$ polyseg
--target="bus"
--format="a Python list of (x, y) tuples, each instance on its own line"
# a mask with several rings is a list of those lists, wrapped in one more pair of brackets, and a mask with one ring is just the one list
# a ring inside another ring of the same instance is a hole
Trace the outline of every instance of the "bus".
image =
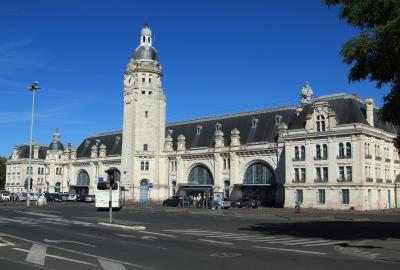
[[(95, 205), (97, 209), (108, 209), (109, 207), (110, 188), (110, 184), (107, 182), (98, 182), (96, 190), (96, 194)], [(115, 182), (113, 186), (112, 187), (112, 208), (118, 210), (122, 208), (123, 206), (123, 199), (122, 194), (123, 188), (120, 184), (119, 182)]]

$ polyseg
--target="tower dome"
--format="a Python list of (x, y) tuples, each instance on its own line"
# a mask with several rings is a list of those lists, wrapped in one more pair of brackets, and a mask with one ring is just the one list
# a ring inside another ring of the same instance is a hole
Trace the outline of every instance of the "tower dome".
[(152, 46), (152, 32), (150, 28), (146, 23), (142, 28), (140, 34), (140, 44), (136, 49), (133, 56), (133, 59), (137, 61), (158, 61), (158, 55), (156, 50)]
[(60, 141), (61, 134), (60, 133), (58, 129), (57, 128), (53, 134), (53, 140), (49, 145), (49, 150), (64, 150), (64, 146), (63, 145)]

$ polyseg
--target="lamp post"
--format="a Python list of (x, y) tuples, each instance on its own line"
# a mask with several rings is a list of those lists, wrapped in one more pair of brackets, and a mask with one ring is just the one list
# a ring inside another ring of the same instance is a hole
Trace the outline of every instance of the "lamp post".
[(28, 86), (28, 90), (32, 91), (32, 109), (31, 118), (30, 135), (29, 154), (29, 160), (27, 188), (27, 207), (31, 206), (30, 205), (30, 193), (31, 185), (32, 167), (32, 143), (33, 129), (34, 111), (35, 91), (39, 90), (40, 86), (38, 81), (34, 81), (32, 85)]

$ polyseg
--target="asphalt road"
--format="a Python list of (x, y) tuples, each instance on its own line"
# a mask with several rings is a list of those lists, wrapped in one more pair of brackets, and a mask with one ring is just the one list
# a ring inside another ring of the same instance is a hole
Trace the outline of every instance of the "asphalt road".
[[(112, 270), (135, 269), (305, 269), (399, 269), (400, 263), (396, 261), (396, 252), (392, 261), (384, 261), (372, 246), (366, 246), (362, 253), (342, 252), (347, 248), (353, 248), (357, 242), (400, 238), (399, 226), (400, 220), (396, 213), (392, 215), (332, 212), (306, 212), (295, 215), (292, 210), (280, 209), (255, 210), (251, 209), (235, 209), (223, 211), (152, 207), (126, 208), (119, 212), (114, 212), (114, 224), (120, 224), (126, 227), (110, 227), (98, 224), (108, 220), (108, 212), (97, 212), (92, 205), (76, 203), (72, 204), (59, 204), (51, 207), (26, 209), (23, 205), (15, 206), (0, 206), (0, 269), (103, 269)], [(400, 246), (395, 245), (392, 249), (400, 251)]]

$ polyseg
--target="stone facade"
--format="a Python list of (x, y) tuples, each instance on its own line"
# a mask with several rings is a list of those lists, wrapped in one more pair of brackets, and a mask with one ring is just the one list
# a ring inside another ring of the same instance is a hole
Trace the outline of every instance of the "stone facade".
[[(392, 142), (397, 133), (396, 128), (379, 120), (376, 108), (371, 97), (362, 102), (357, 96), (342, 94), (314, 98), (310, 84), (306, 83), (300, 93), (300, 105), (285, 107), (166, 124), (166, 98), (162, 85), (162, 68), (158, 60), (158, 54), (152, 43), (152, 32), (146, 24), (140, 34), (140, 42), (127, 66), (124, 76), (124, 114), (122, 131), (99, 134), (85, 138), (76, 149), (69, 144), (65, 147), (60, 141), (61, 134), (57, 131), (53, 134), (53, 141), (47, 146), (34, 143), (32, 161), (33, 191), (65, 192), (95, 194), (98, 179), (107, 177), (106, 170), (113, 168), (119, 172), (117, 179), (125, 189), (125, 199), (146, 202), (150, 199), (158, 201), (173, 195), (227, 197), (232, 199), (247, 198), (258, 200), (262, 205), (294, 207), (297, 201), (305, 207), (336, 209), (347, 209), (352, 208), (362, 210), (395, 207), (400, 194), (395, 185), (400, 173), (399, 156)], [(7, 164), (6, 190), (22, 193), (27, 173), (29, 145), (16, 146)]]

